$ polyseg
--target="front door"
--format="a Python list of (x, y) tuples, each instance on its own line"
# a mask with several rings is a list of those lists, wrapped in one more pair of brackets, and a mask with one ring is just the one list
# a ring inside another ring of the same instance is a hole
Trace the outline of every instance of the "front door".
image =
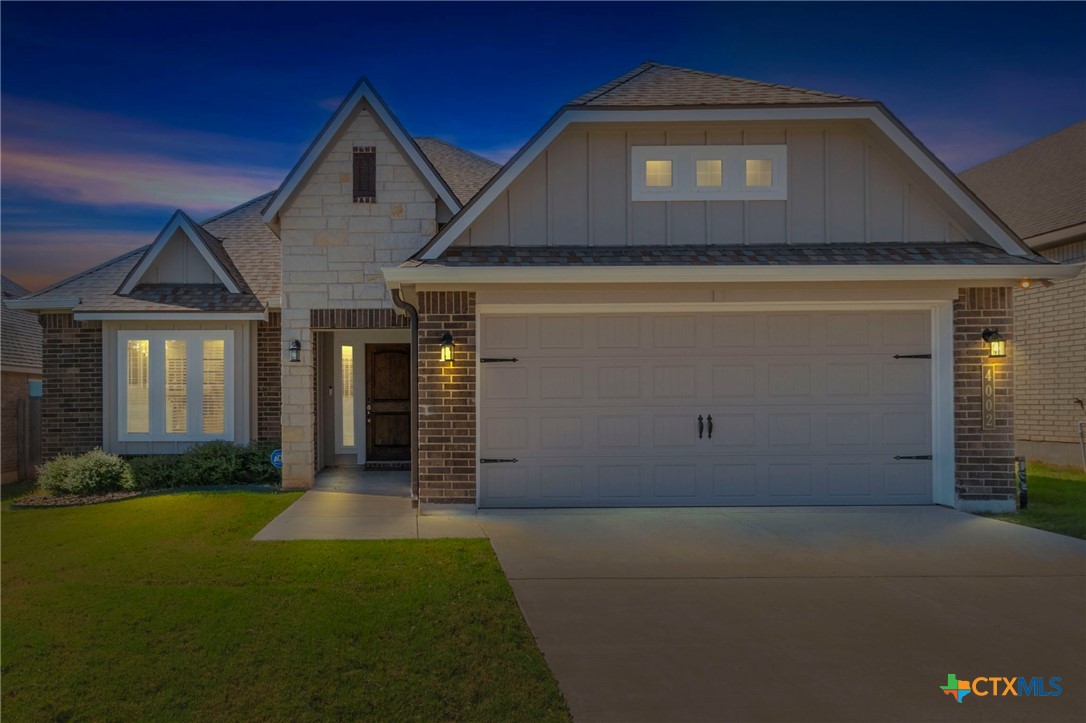
[(366, 344), (366, 396), (365, 401), (366, 423), (366, 460), (371, 461), (407, 461), (410, 456), (410, 344)]

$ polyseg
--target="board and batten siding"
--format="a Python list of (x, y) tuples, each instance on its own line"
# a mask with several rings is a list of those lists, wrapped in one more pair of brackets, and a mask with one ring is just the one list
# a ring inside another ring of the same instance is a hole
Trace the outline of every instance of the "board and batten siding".
[[(930, 195), (918, 170), (908, 171), (905, 162), (861, 126), (851, 123), (795, 123), (785, 124), (666, 124), (573, 124), (562, 132), (453, 244), (477, 246), (563, 246), (728, 245), (782, 243), (870, 242), (879, 243), (963, 241), (967, 237)], [(786, 201), (631, 201), (631, 147), (647, 145), (738, 145), (787, 144), (789, 195)]]
[(179, 227), (140, 279), (140, 283), (153, 284), (221, 284), (220, 279), (200, 252)]
[(232, 441), (244, 444), (256, 436), (256, 378), (254, 373), (256, 356), (257, 322), (245, 321), (209, 321), (147, 322), (103, 322), (102, 344), (103, 348), (103, 440), (107, 452), (126, 455), (159, 454), (174, 454), (182, 452), (198, 443), (190, 441), (175, 442), (167, 441), (142, 442), (138, 441), (120, 441), (118, 424), (117, 347), (118, 331), (197, 330), (228, 330), (234, 333), (233, 372), (234, 425)]

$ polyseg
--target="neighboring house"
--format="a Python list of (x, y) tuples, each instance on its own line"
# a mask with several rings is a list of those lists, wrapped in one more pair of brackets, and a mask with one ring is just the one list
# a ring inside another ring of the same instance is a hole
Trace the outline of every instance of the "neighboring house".
[(42, 330), (36, 314), (9, 308), (8, 302), (30, 294), (27, 290), (8, 278), (0, 276), (0, 484), (25, 480), (32, 476), (38, 441), (38, 431), (31, 423), (31, 396), (40, 397), (42, 373)]
[[(1072, 279), (1014, 289), (1016, 335), (1020, 349), (1015, 358), (1015, 398), (1016, 438), (1019, 453), (1029, 458), (1065, 465), (1085, 465), (1081, 443), (1086, 423), (1086, 274)], [(961, 173), (959, 177), (1037, 253), (1055, 261), (1080, 264), (1086, 261), (1086, 120)]]
[[(1078, 272), (1034, 255), (878, 102), (648, 63), (563, 106), (503, 168), (440, 141), (411, 139), (365, 79), (351, 91), (276, 192), (199, 224), (179, 211), (153, 243), (21, 301), (45, 316), (45, 440), (49, 454), (98, 446), (126, 454), (176, 451), (206, 438), (282, 440), (285, 487), (306, 488), (324, 465), (413, 461), (414, 489), (422, 503), (474, 503), (486, 507), (822, 504), (946, 504), (968, 509), (1014, 509), (1011, 288), (1023, 278), (1065, 278)], [(1008, 338), (1009, 358), (989, 359), (986, 327)], [(982, 396), (982, 367), (991, 374), (987, 414)]]

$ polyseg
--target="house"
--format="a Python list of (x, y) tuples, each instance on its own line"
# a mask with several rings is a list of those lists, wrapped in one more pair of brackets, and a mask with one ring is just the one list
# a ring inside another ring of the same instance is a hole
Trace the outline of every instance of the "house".
[[(1064, 465), (1086, 465), (1083, 455), (1083, 436), (1086, 432), (1086, 274), (1072, 279), (1014, 289), (1015, 320), (1019, 351), (1015, 358), (1015, 428), (1018, 453), (1029, 458)], [(1082, 264), (1086, 261), (1086, 121), (1082, 121), (961, 173), (959, 177), (1037, 253), (1056, 262)]]
[(879, 102), (648, 63), (565, 104), (503, 167), (433, 139), (412, 139), (364, 78), (347, 96), (275, 192), (200, 223), (178, 210), (153, 243), (19, 302), (43, 314), (47, 454), (99, 446), (125, 454), (177, 451), (203, 439), (281, 439), (285, 487), (306, 489), (325, 465), (412, 463), (413, 491), (422, 504), (465, 503), (488, 507), (870, 504), (941, 504), (976, 510), (1014, 509), (1012, 360), (1016, 352), (1011, 289), (1023, 279), (1068, 279), (1079, 271), (1035, 255)]
[(9, 308), (9, 301), (24, 297), (30, 293), (11, 279), (0, 276), (0, 484), (27, 480), (31, 477), (37, 460), (38, 432), (36, 425), (36, 409), (32, 409), (32, 397), (36, 402), (41, 393), (42, 367), (42, 331), (35, 314)]

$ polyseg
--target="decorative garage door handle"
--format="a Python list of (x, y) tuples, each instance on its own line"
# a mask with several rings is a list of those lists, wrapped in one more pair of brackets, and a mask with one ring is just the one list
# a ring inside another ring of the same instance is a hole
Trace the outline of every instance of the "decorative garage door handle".
[(708, 428), (708, 438), (712, 440), (713, 430), (713, 419), (710, 413), (707, 418)]
[(932, 460), (932, 455), (898, 455), (894, 456), (894, 460)]
[(896, 354), (892, 357), (895, 359), (931, 359), (933, 355), (929, 354)]
[(699, 439), (703, 438), (704, 428), (704, 420), (702, 415), (699, 415), (697, 419), (698, 423), (698, 437)]
[(481, 464), (506, 463), (517, 463), (519, 460), (516, 458), (482, 458), (479, 460)]

